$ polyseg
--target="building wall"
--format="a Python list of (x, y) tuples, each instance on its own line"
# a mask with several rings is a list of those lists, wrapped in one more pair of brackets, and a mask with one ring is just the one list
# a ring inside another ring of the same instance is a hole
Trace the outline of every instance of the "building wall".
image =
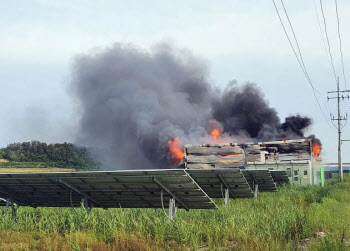
[(258, 162), (248, 162), (246, 168), (249, 169), (257, 169), (280, 170), (285, 170), (289, 178), (290, 183), (292, 184), (304, 186), (305, 185), (313, 184), (317, 185), (321, 185), (321, 166), (317, 165), (313, 165), (312, 161), (292, 161), (288, 162), (264, 162), (266, 163)]

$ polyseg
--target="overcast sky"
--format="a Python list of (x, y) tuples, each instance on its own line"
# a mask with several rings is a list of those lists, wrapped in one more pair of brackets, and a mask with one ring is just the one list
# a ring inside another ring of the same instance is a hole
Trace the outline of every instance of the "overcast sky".
[[(309, 132), (317, 135), (324, 143), (324, 158), (328, 161), (337, 161), (337, 130), (330, 124), (329, 113), (336, 114), (336, 100), (327, 102), (327, 95), (317, 95), (328, 121), (321, 114), (310, 87), (301, 71), (285, 36), (271, 0), (240, 0), (216, 1), (206, 0), (182, 0), (172, 1), (158, 0), (98, 1), (52, 0), (30, 1), (26, 0), (10, 1), (4, 0), (0, 9), (0, 119), (0, 146), (5, 146), (9, 143), (36, 139), (51, 142), (73, 141), (76, 119), (74, 102), (69, 93), (70, 70), (75, 56), (95, 49), (108, 47), (115, 43), (131, 43), (139, 47), (147, 49), (161, 42), (168, 42), (179, 48), (186, 48), (204, 60), (209, 65), (211, 82), (217, 86), (224, 86), (231, 78), (242, 82), (249, 81), (257, 83), (263, 91), (271, 106), (276, 108), (281, 118), (296, 113), (312, 117), (314, 123)], [(316, 88), (322, 93), (335, 89), (336, 85), (324, 43), (325, 35), (321, 33), (316, 12), (323, 23), (318, 1), (311, 0), (305, 1), (285, 0), (285, 4), (296, 32), (307, 69)], [(342, 89), (344, 84), (340, 62), (334, 0), (323, 0), (329, 37), (336, 71), (340, 78)], [(350, 80), (349, 70), (350, 62), (350, 36), (347, 31), (350, 23), (350, 2), (338, 0), (346, 77)], [(349, 161), (350, 142), (345, 142), (343, 156), (345, 161)], [(344, 139), (350, 138), (350, 124), (344, 128)], [(350, 109), (350, 105), (343, 102), (342, 107), (344, 112)], [(276, 0), (281, 12), (280, 1)]]

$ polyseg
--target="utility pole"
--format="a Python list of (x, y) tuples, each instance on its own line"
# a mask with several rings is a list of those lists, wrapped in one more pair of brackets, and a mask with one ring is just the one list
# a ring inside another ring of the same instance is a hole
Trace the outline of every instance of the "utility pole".
[(337, 99), (337, 118), (335, 118), (331, 113), (331, 120), (333, 121), (337, 121), (338, 139), (338, 164), (339, 170), (338, 168), (339, 177), (339, 181), (343, 181), (343, 174), (342, 155), (342, 151), (341, 146), (342, 148), (342, 141), (341, 136), (343, 125), (342, 127), (341, 121), (346, 121), (347, 119), (347, 113), (345, 117), (341, 115), (340, 104), (340, 99), (344, 100), (345, 98), (349, 100), (349, 95), (347, 94), (344, 98), (344, 93), (349, 93), (350, 91), (350, 90), (340, 90), (339, 85), (339, 76), (337, 79), (337, 91), (330, 91), (326, 93), (331, 94), (335, 93), (338, 95), (335, 97), (328, 97), (328, 94), (327, 96), (327, 100), (333, 99)]

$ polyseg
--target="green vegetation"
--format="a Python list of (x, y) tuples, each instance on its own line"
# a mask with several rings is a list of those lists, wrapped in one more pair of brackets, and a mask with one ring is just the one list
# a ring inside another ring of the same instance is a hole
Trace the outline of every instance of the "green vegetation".
[(44, 167), (56, 167), (80, 169), (91, 170), (95, 170), (99, 168), (98, 164), (93, 159), (86, 147), (76, 146), (71, 143), (53, 144), (49, 144), (37, 141), (33, 141), (29, 142), (17, 143), (10, 144), (5, 148), (0, 149), (0, 157), (11, 162), (0, 162), (0, 168), (19, 167), (29, 167), (33, 168)]
[[(169, 222), (161, 209), (110, 209), (106, 210), (94, 208), (88, 212), (81, 208), (38, 208), (20, 207), (14, 220), (10, 213), (5, 213), (5, 208), (0, 208), (0, 250), (265, 250), (350, 250), (350, 178), (344, 182), (329, 184), (324, 187), (311, 186), (303, 187), (282, 187), (278, 193), (260, 193), (258, 199), (243, 199), (231, 200), (229, 207), (222, 206), (223, 200), (215, 200), (219, 205), (219, 210), (192, 210), (188, 212), (179, 209), (176, 220)], [(316, 237), (318, 232), (324, 232), (325, 237), (321, 238)]]
[(59, 167), (63, 168), (68, 166), (61, 162), (16, 162), (10, 161), (12, 162), (6, 162), (0, 163), (0, 168), (44, 168), (55, 167)]

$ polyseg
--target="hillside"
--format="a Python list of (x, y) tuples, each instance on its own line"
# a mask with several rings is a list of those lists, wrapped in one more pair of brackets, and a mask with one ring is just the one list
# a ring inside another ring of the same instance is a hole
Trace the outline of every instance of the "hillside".
[(2, 168), (61, 168), (81, 170), (95, 170), (99, 169), (99, 165), (93, 158), (86, 147), (78, 146), (71, 143), (63, 143), (47, 144), (43, 142), (35, 141), (27, 142), (9, 144), (7, 147), (0, 149), (0, 172), (3, 172)]

